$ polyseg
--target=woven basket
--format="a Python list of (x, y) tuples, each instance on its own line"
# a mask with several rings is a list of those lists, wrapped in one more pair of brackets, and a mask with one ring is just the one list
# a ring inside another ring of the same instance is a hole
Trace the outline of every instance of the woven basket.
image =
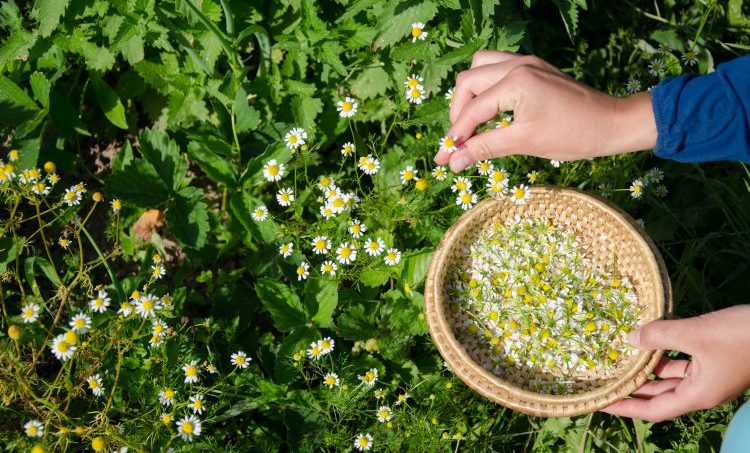
[(590, 387), (576, 393), (563, 395), (542, 394), (517, 386), (485, 369), (473, 360), (456, 338), (446, 315), (448, 303), (445, 290), (446, 276), (455, 264), (467, 260), (457, 252), (473, 242), (484, 229), (496, 222), (516, 217), (535, 219), (547, 218), (555, 225), (574, 231), (579, 241), (579, 248), (595, 267), (602, 269), (611, 265), (616, 255), (618, 272), (631, 279), (641, 310), (641, 324), (672, 315), (671, 286), (663, 259), (654, 244), (629, 215), (609, 202), (573, 189), (545, 186), (533, 186), (524, 205), (516, 205), (507, 199), (486, 199), (467, 212), (445, 233), (431, 261), (425, 285), (425, 311), (431, 335), (440, 353), (452, 371), (469, 386), (489, 399), (508, 407), (534, 416), (573, 416), (597, 411), (630, 394), (644, 383), (662, 356), (663, 351), (641, 351), (628, 359), (618, 373), (605, 381), (594, 381)]

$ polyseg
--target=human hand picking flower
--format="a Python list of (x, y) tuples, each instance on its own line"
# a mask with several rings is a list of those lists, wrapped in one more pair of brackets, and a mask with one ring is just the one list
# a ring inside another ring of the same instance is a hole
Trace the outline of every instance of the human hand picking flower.
[(602, 410), (611, 414), (657, 422), (676, 417), (691, 411), (710, 408), (729, 401), (742, 394), (750, 385), (750, 331), (747, 327), (750, 322), (750, 305), (741, 305), (720, 310), (692, 318), (655, 321), (630, 334), (631, 343), (640, 349), (667, 349), (678, 350), (691, 355), (692, 360), (678, 360), (662, 359), (654, 372), (661, 380), (649, 381), (633, 393), (633, 397), (619, 401)]
[[(540, 58), (496, 51), (480, 51), (474, 54), (471, 69), (459, 73), (450, 110), (450, 118), (452, 125), (446, 135), (461, 145), (452, 154), (442, 148), (435, 157), (436, 164), (444, 165), (449, 163), (453, 172), (461, 171), (477, 161), (520, 153), (558, 160), (572, 160), (654, 148), (657, 132), (649, 93), (640, 93), (624, 98), (617, 98), (595, 90), (576, 81)], [(493, 118), (501, 111), (514, 111), (514, 122), (509, 126), (474, 135), (478, 125)]]

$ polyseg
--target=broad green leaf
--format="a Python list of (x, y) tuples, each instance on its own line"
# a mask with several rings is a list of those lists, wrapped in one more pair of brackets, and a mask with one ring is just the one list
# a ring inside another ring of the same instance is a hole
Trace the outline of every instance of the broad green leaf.
[(173, 141), (165, 131), (154, 129), (145, 129), (139, 137), (140, 151), (146, 160), (150, 162), (166, 186), (174, 190), (178, 190), (184, 178), (187, 168), (187, 164), (180, 154), (179, 146)]
[[(14, 237), (10, 235), (0, 237), (0, 274), (5, 274), (8, 265), (15, 261), (18, 251)], [(26, 238), (19, 237), (17, 242), (23, 244)]]
[(70, 0), (36, 0), (32, 9), (31, 16), (39, 21), (39, 31), (42, 37), (46, 37), (49, 36), (59, 23), (61, 18), (64, 14)]
[(320, 54), (324, 62), (330, 65), (339, 75), (346, 76), (348, 72), (347, 69), (342, 62), (339, 56), (344, 53), (345, 49), (339, 44), (336, 42), (330, 41), (324, 43), (320, 46), (321, 52)]
[(27, 95), (25, 91), (8, 78), (0, 74), (0, 124), (14, 126), (32, 117), (38, 112), (39, 108), (35, 102)]
[(97, 102), (104, 113), (105, 117), (114, 125), (122, 129), (128, 129), (128, 126), (124, 107), (118, 95), (101, 77), (98, 73), (92, 73), (91, 78), (92, 86)]
[(36, 167), (40, 150), (41, 141), (39, 137), (36, 138), (24, 140), (18, 143), (19, 159), (16, 163), (18, 169), (26, 169)]
[(419, 306), (408, 301), (401, 300), (393, 304), (390, 319), (392, 329), (400, 335), (408, 336), (415, 335), (425, 335), (428, 331), (426, 320), (419, 320), (419, 314), (423, 311)]
[(249, 233), (251, 238), (257, 242), (269, 244), (276, 242), (276, 234), (277, 228), (273, 220), (269, 218), (263, 221), (257, 222), (252, 218), (252, 212), (263, 203), (244, 192), (232, 194), (229, 205), (234, 218), (245, 228), (245, 230)]
[(116, 156), (112, 165), (112, 170), (114, 171), (123, 170), (124, 166), (130, 164), (134, 158), (133, 154), (132, 147), (129, 140), (125, 140), (125, 142), (120, 151)]
[(349, 340), (365, 340), (377, 336), (377, 330), (373, 316), (366, 313), (363, 305), (359, 304), (351, 307), (337, 317), (337, 326), (339, 335)]
[(208, 217), (208, 206), (203, 200), (203, 190), (193, 187), (186, 187), (175, 194), (166, 211), (166, 217), (167, 225), (176, 238), (183, 244), (194, 249), (201, 249), (205, 244), (207, 234), (210, 228)]
[(434, 253), (434, 250), (428, 249), (409, 256), (403, 259), (404, 267), (401, 275), (402, 279), (412, 286), (415, 286), (423, 282), (426, 277), (430, 262)]
[(53, 88), (50, 95), (50, 117), (57, 127), (63, 131), (68, 131), (72, 130), (82, 135), (91, 136), (80, 118), (78, 112), (63, 94), (55, 88)]
[[(429, 1), (423, 1), (400, 12), (391, 18), (383, 17), (378, 25), (380, 32), (373, 45), (375, 49), (381, 48), (395, 43), (409, 35), (412, 29), (411, 24), (418, 22), (426, 23), (430, 20), (437, 14), (437, 7)], [(432, 32), (428, 27), (425, 31), (429, 34)]]
[(232, 187), (236, 184), (236, 179), (232, 165), (224, 158), (215, 153), (207, 147), (207, 145), (201, 142), (191, 141), (188, 146), (188, 154), (209, 177), (214, 181)]
[(336, 282), (315, 277), (310, 277), (305, 285), (304, 292), (304, 303), (306, 311), (314, 323), (319, 327), (327, 328), (331, 326), (333, 313), (338, 303), (338, 288)]
[(315, 125), (315, 120), (318, 114), (322, 113), (323, 107), (323, 103), (319, 98), (309, 97), (294, 97), (292, 100), (292, 107), (296, 123), (302, 127), (307, 129)]
[(105, 184), (105, 192), (111, 196), (144, 208), (152, 208), (166, 203), (169, 198), (170, 190), (151, 164), (143, 159), (138, 159), (122, 166), (122, 170), (114, 171)]
[(287, 383), (299, 377), (299, 373), (297, 369), (292, 366), (293, 359), (293, 355), (301, 349), (306, 349), (310, 343), (319, 339), (320, 335), (316, 329), (304, 327), (300, 327), (295, 329), (288, 335), (284, 339), (276, 354), (274, 375), (276, 382), (283, 383)]
[(297, 327), (305, 326), (307, 322), (307, 317), (299, 297), (286, 285), (276, 280), (268, 278), (260, 278), (256, 283), (255, 288), (258, 296), (266, 309), (270, 314), (273, 319), (275, 327), (282, 331), (289, 331)]
[(260, 124), (260, 115), (253, 107), (248, 106), (247, 95), (244, 89), (240, 88), (236, 94), (233, 107), (235, 118), (235, 128), (237, 133), (240, 134), (253, 130)]
[(32, 91), (36, 99), (41, 103), (43, 107), (47, 108), (49, 107), (49, 103), (50, 83), (43, 73), (39, 72), (33, 72), (29, 78), (30, 86), (31, 84)]
[(391, 84), (389, 77), (385, 70), (381, 67), (375, 67), (366, 69), (352, 82), (351, 87), (352, 91), (357, 93), (358, 98), (366, 99), (384, 95)]
[(87, 39), (87, 38), (79, 28), (75, 28), (71, 36), (66, 41), (69, 50), (83, 57), (88, 69), (103, 72), (111, 69), (115, 62), (115, 57), (107, 48), (98, 46)]
[(362, 271), (359, 277), (359, 281), (363, 284), (367, 286), (374, 287), (379, 287), (383, 285), (387, 282), (391, 275), (389, 271), (383, 269), (375, 268), (370, 268)]

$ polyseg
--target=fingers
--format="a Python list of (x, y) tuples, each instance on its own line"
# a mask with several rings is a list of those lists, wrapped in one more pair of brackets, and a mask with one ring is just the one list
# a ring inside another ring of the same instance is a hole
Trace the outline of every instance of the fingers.
[(700, 318), (685, 318), (687, 319), (669, 320), (656, 320), (632, 332), (629, 337), (631, 344), (639, 349), (652, 350), (659, 349), (678, 350), (693, 355), (697, 352), (701, 337)]
[[(495, 129), (473, 136), (462, 144), (452, 155), (448, 155), (451, 171), (456, 172), (460, 172), (474, 163), (479, 161), (503, 156), (511, 154), (518, 149), (518, 143), (523, 133), (525, 125), (520, 124), (514, 124), (503, 128)], [(441, 156), (442, 151), (437, 155), (444, 161), (446, 156)]]
[(646, 420), (652, 422), (658, 422), (679, 416), (698, 408), (694, 403), (693, 399), (690, 395), (686, 395), (684, 391), (680, 391), (683, 387), (677, 386), (672, 390), (657, 395), (649, 399), (635, 398), (624, 399), (613, 404), (602, 410), (603, 412), (624, 417), (636, 418)]
[(494, 64), (513, 59), (518, 57), (521, 55), (514, 53), (501, 51), (481, 50), (474, 53), (472, 60), (471, 69), (489, 64)]
[(637, 390), (633, 392), (633, 396), (641, 398), (651, 398), (666, 392), (674, 390), (679, 383), (683, 380), (679, 378), (674, 378), (672, 379), (668, 379), (648, 381)]
[(683, 378), (686, 376), (690, 362), (689, 360), (673, 360), (662, 357), (654, 370), (654, 374), (663, 379), (678, 378)]

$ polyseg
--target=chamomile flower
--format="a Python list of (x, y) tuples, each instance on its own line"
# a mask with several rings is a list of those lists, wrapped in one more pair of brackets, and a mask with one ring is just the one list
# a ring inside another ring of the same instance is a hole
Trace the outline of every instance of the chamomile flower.
[(527, 175), (526, 176), (529, 183), (532, 184), (536, 183), (538, 179), (539, 173), (535, 170), (530, 171), (532, 172), (527, 173)]
[(112, 212), (116, 213), (120, 211), (122, 207), (122, 205), (121, 200), (117, 199), (114, 199), (110, 201), (110, 205)]
[(40, 311), (40, 306), (35, 303), (27, 303), (22, 306), (21, 313), (22, 323), (33, 323), (38, 319)]
[(355, 144), (351, 142), (346, 142), (343, 146), (341, 150), (341, 154), (346, 157), (350, 156), (354, 154), (356, 150)]
[(324, 355), (320, 346), (319, 342), (312, 342), (309, 349), (307, 349), (306, 353), (309, 358), (315, 360), (319, 359), (322, 355)]
[(255, 208), (252, 214), (252, 217), (254, 221), (260, 222), (265, 220), (268, 218), (269, 212), (266, 206), (262, 205), (260, 205)]
[(486, 189), (489, 196), (496, 199), (500, 199), (504, 195), (505, 195), (507, 191), (507, 187), (501, 183), (491, 180), (487, 182)]
[(455, 93), (455, 87), (450, 87), (452, 88), (448, 89), (444, 95), (444, 98), (450, 101), (449, 102), (451, 104)]
[(372, 448), (373, 444), (373, 436), (369, 433), (364, 434), (360, 433), (355, 439), (354, 444), (355, 448), (360, 451), (368, 451)]
[(36, 194), (41, 196), (46, 195), (50, 192), (50, 187), (44, 184), (44, 182), (38, 181), (32, 185), (32, 192)]
[(516, 186), (511, 190), (509, 195), (511, 199), (511, 201), (515, 204), (521, 205), (525, 203), (527, 198), (528, 198), (529, 194), (528, 186), (522, 184), (517, 186)]
[(378, 388), (380, 389), (376, 389), (373, 394), (377, 401), (385, 397), (386, 393), (382, 388)]
[(249, 366), (251, 359), (247, 357), (246, 353), (242, 351), (235, 352), (231, 356), (231, 363), (237, 367), (243, 369), (247, 368)]
[(335, 187), (335, 183), (333, 178), (328, 176), (320, 176), (317, 185), (319, 189), (324, 191), (332, 187)]
[(464, 177), (455, 177), (453, 181), (455, 183), (451, 187), (451, 191), (454, 192), (470, 191), (472, 185), (471, 181)]
[(661, 198), (665, 198), (668, 194), (668, 190), (666, 186), (662, 185), (658, 185), (658, 186), (654, 188), (654, 193), (657, 197)]
[(196, 437), (201, 434), (201, 421), (194, 415), (189, 415), (184, 417), (177, 422), (177, 430), (182, 439), (189, 442), (192, 441), (194, 436)]
[(146, 295), (138, 299), (135, 308), (135, 312), (143, 318), (147, 318), (155, 315), (155, 310), (160, 308), (158, 299), (152, 295)]
[(194, 383), (198, 382), (199, 375), (198, 360), (192, 360), (187, 364), (182, 367), (183, 373), (184, 371), (185, 376), (184, 383)]
[(47, 176), (47, 178), (48, 182), (52, 185), (54, 186), (56, 184), (60, 181), (60, 177), (56, 173), (52, 173)]
[(200, 415), (205, 411), (204, 398), (203, 394), (197, 394), (189, 398), (190, 403), (189, 404), (190, 409), (195, 413)]
[(405, 96), (407, 100), (411, 103), (417, 104), (418, 105), (422, 103), (425, 98), (425, 91), (423, 86), (419, 85), (414, 87), (407, 88), (405, 92)]
[(160, 391), (158, 397), (161, 404), (165, 406), (169, 406), (173, 404), (175, 400), (176, 392), (173, 388), (167, 388)]
[(385, 252), (384, 259), (385, 264), (391, 266), (395, 266), (400, 262), (401, 258), (401, 253), (398, 249), (394, 248), (390, 248)]
[(76, 190), (76, 186), (72, 186), (67, 188), (63, 197), (64, 202), (69, 206), (79, 205), (82, 198), (82, 194)]
[(401, 406), (399, 405), (404, 404), (411, 395), (405, 392), (400, 394), (399, 394), (395, 403), (396, 406)]
[(391, 420), (392, 419), (392, 415), (393, 413), (391, 408), (387, 406), (381, 406), (377, 409), (376, 414), (377, 418), (380, 423), (385, 423)]
[(87, 315), (83, 313), (78, 313), (70, 320), (69, 325), (76, 333), (82, 334), (87, 332), (91, 327), (91, 318)]
[(326, 254), (330, 251), (331, 247), (331, 243), (330, 239), (325, 236), (316, 236), (312, 241), (312, 248), (314, 254), (322, 255)]
[(307, 279), (309, 275), (309, 270), (310, 268), (308, 263), (302, 260), (296, 270), (296, 274), (299, 282), (300, 281)]
[(456, 205), (460, 206), (464, 210), (470, 209), (473, 205), (477, 203), (477, 197), (475, 193), (473, 193), (469, 190), (463, 190), (458, 193), (456, 200)]
[(67, 341), (65, 334), (62, 334), (57, 336), (53, 339), (51, 351), (59, 361), (65, 361), (71, 358), (77, 348), (75, 344), (72, 344)]
[(99, 374), (95, 374), (88, 377), (86, 381), (89, 388), (95, 396), (102, 396), (104, 392), (104, 388), (102, 380)]
[(635, 179), (632, 183), (629, 188), (630, 193), (632, 198), (637, 199), (641, 198), (643, 193), (643, 182), (639, 179)]
[(40, 173), (39, 169), (35, 168), (27, 169), (22, 170), (21, 174), (19, 177), (19, 181), (24, 184), (30, 184), (36, 182), (40, 177)]
[(152, 270), (152, 274), (151, 272), (152, 277), (154, 280), (158, 280), (162, 278), (166, 273), (166, 270), (164, 266), (160, 264), (155, 264), (151, 266)]
[(366, 156), (360, 157), (359, 161), (358, 166), (363, 172), (369, 175), (373, 175), (377, 173), (380, 168), (380, 161), (371, 154), (369, 154)]
[(18, 160), (20, 156), (20, 154), (18, 150), (14, 149), (8, 152), (8, 159), (10, 162), (14, 162)]
[(296, 149), (305, 144), (306, 140), (308, 136), (306, 131), (302, 128), (294, 128), (287, 132), (284, 138), (286, 145), (288, 149)]
[(649, 68), (648, 73), (654, 77), (658, 77), (663, 75), (666, 69), (665, 63), (660, 59), (655, 59), (649, 62)]
[(491, 162), (487, 160), (483, 160), (476, 163), (476, 167), (480, 175), (487, 176), (489, 176), (494, 170), (494, 166)]
[(402, 184), (406, 184), (411, 181), (417, 178), (418, 174), (418, 170), (416, 170), (411, 166), (407, 166), (405, 169), (400, 172), (400, 176)]
[(688, 50), (681, 55), (681, 59), (685, 64), (687, 66), (695, 66), (698, 62), (698, 56), (700, 52), (698, 48), (694, 47), (694, 48)]
[(283, 243), (279, 248), (279, 254), (283, 257), (285, 258), (290, 256), (293, 252), (293, 248), (294, 244), (291, 242), (287, 243)]
[(418, 39), (423, 41), (427, 38), (428, 33), (424, 31), (425, 24), (420, 22), (412, 23), (411, 37), (412, 35), (412, 42), (416, 42)]
[(641, 82), (637, 79), (629, 79), (625, 84), (625, 88), (628, 93), (633, 94), (639, 92), (641, 89)]
[(336, 215), (336, 211), (334, 207), (329, 203), (325, 203), (327, 204), (320, 206), (320, 212), (321, 216), (325, 219), (329, 219), (335, 216)]
[(564, 161), (558, 160), (551, 160), (549, 161), (552, 166), (556, 168), (559, 168)]
[(100, 313), (104, 313), (107, 309), (110, 304), (110, 299), (107, 293), (103, 290), (99, 290), (97, 293), (97, 297), (89, 301), (89, 306), (92, 311)]
[(367, 230), (367, 226), (357, 219), (353, 219), (349, 221), (348, 232), (356, 239), (362, 237)]
[(406, 80), (404, 83), (406, 89), (408, 89), (422, 86), (424, 80), (422, 76), (417, 74), (412, 74), (409, 78), (408, 76)]
[(336, 250), (336, 257), (338, 262), (342, 264), (350, 264), (356, 260), (357, 256), (357, 249), (347, 242), (343, 242)]
[(653, 183), (657, 183), (663, 181), (664, 176), (664, 172), (660, 169), (655, 167), (646, 172), (643, 181), (643, 186)]
[(149, 341), (150, 347), (155, 348), (161, 345), (164, 341), (164, 337), (157, 335), (152, 335)]
[(295, 199), (293, 189), (291, 188), (282, 188), (277, 191), (276, 197), (277, 201), (281, 206), (286, 207), (290, 206)]
[(356, 100), (350, 97), (345, 97), (345, 99), (337, 101), (337, 110), (340, 116), (344, 118), (350, 118), (354, 116), (357, 112), (358, 104)]
[(284, 164), (279, 163), (274, 159), (270, 159), (265, 165), (263, 169), (263, 174), (266, 180), (270, 182), (279, 181), (284, 175), (285, 168)]
[(335, 388), (333, 387), (338, 387), (340, 384), (339, 376), (335, 373), (328, 373), (324, 376), (323, 381), (324, 385), (325, 385), (330, 389)]
[(512, 123), (513, 119), (510, 115), (506, 115), (501, 118), (501, 120), (496, 124), (496, 128), (502, 128), (507, 127)]
[(358, 376), (359, 380), (368, 387), (374, 386), (378, 379), (378, 372), (377, 368), (371, 368), (362, 375)]
[(58, 241), (58, 246), (59, 244), (62, 248), (67, 250), (68, 249), (70, 245), (70, 241), (68, 239), (64, 238), (60, 238)]
[(445, 167), (443, 166), (438, 166), (433, 169), (432, 174), (432, 175), (436, 180), (441, 181), (445, 180), (447, 176), (447, 171)]
[(38, 437), (44, 437), (44, 425), (40, 421), (36, 420), (30, 420), (24, 424), (25, 435), (31, 438)]
[(321, 265), (320, 270), (323, 275), (335, 276), (333, 275), (335, 275), (338, 268), (337, 264), (334, 262), (330, 260), (325, 260)]
[(378, 237), (374, 239), (371, 238), (364, 242), (364, 248), (365, 252), (370, 256), (378, 256), (384, 251), (385, 247), (385, 243), (382, 238)]
[(167, 324), (162, 320), (154, 320), (152, 324), (152, 334), (159, 337), (163, 337), (167, 335), (169, 328)]
[(334, 350), (335, 342), (332, 338), (328, 337), (326, 337), (318, 341), (318, 345), (321, 351), (321, 355), (325, 355), (330, 353)]
[(446, 136), (440, 139), (440, 150), (449, 153), (454, 153), (457, 149), (456, 145), (457, 137), (453, 136), (452, 137)]

